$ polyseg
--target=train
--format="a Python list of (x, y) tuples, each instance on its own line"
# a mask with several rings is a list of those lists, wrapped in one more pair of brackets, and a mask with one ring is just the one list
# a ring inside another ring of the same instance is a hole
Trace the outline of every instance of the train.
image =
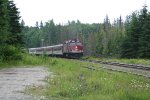
[(54, 45), (50, 46), (46, 46), (34, 48), (30, 48), (28, 49), (29, 53), (29, 54), (36, 55), (44, 55), (53, 56), (68, 57), (75, 58), (79, 58), (83, 56), (83, 45), (80, 41), (75, 39), (76, 40), (70, 40), (66, 41), (62, 44)]

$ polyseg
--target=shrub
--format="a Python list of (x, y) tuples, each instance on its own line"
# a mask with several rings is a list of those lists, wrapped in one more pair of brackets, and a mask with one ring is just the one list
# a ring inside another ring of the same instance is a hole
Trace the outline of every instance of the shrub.
[(18, 60), (22, 59), (21, 52), (22, 51), (18, 48), (14, 46), (10, 45), (0, 45), (0, 61), (7, 61), (14, 60)]

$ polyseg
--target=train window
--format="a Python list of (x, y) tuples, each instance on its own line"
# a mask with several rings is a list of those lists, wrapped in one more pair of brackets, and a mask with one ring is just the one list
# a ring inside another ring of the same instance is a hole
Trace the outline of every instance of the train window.
[(73, 43), (69, 43), (72, 44), (77, 44), (75, 42), (71, 42)]
[(68, 40), (70, 41), (65, 41), (64, 45), (65, 44), (69, 44), (68, 45), (72, 44), (76, 44), (80, 45), (82, 44), (78, 41), (80, 40)]
[(65, 44), (68, 44), (68, 41), (65, 41)]
[(79, 43), (75, 43), (78, 45), (82, 45), (82, 44), (78, 42)]

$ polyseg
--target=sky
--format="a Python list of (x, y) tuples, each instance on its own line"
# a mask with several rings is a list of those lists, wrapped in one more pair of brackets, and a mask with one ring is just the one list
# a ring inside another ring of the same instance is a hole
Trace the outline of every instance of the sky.
[(140, 10), (145, 3), (146, 2), (149, 10), (150, 6), (150, 0), (14, 0), (14, 2), (19, 10), (21, 18), (22, 19), (25, 21), (25, 25), (31, 26), (35, 26), (36, 21), (38, 21), (40, 24), (41, 20), (43, 23), (47, 22), (52, 19), (53, 19), (56, 24), (65, 24), (69, 21), (76, 20), (74, 21), (79, 20), (83, 23), (101, 23), (103, 22), (106, 15), (108, 15), (109, 18), (112, 23), (114, 19), (119, 18), (120, 14), (122, 16), (125, 21), (125, 19), (126, 15), (130, 15), (133, 11), (138, 10)]

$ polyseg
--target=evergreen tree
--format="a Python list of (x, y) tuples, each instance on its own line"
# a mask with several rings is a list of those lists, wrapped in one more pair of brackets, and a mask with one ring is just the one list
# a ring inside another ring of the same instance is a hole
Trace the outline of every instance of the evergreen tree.
[(40, 28), (43, 28), (43, 22), (41, 20), (40, 24)]
[(104, 20), (104, 31), (108, 33), (109, 29), (110, 31), (111, 26), (110, 21), (108, 17), (108, 15), (106, 15), (106, 18)]
[(117, 23), (118, 23), (118, 27), (121, 32), (123, 29), (123, 21), (121, 16), (120, 16)]
[(138, 17), (138, 13), (134, 12), (131, 17), (130, 16), (128, 20), (127, 18), (126, 29), (126, 36), (123, 42), (122, 47), (122, 52), (121, 56), (123, 57), (132, 58), (137, 58), (138, 53), (139, 41), (140, 30)]
[(122, 57), (133, 58), (150, 58), (150, 53), (149, 55), (150, 49), (150, 14), (147, 9), (147, 5), (146, 7), (145, 5), (141, 11), (137, 13), (138, 12), (134, 12), (131, 17), (128, 21), (128, 24), (126, 26), (126, 38), (124, 42), (123, 41), (122, 49), (123, 53), (122, 51)]
[(22, 43), (22, 35), (20, 34), (21, 32), (21, 28), (19, 22), (19, 12), (16, 10), (18, 10), (13, 2), (13, 1), (4, 0), (0, 0), (0, 61), (12, 60), (16, 60), (21, 59), (21, 55), (18, 53), (20, 53), (20, 49), (17, 48), (19, 47), (15, 47)]
[(9, 44), (14, 45), (18, 45), (23, 44), (23, 40), (22, 37), (23, 39), (23, 34), (21, 34), (22, 30), (20, 29), (22, 29), (20, 23), (19, 22), (20, 18), (18, 10), (18, 8), (16, 8), (16, 6), (13, 1), (9, 1), (8, 7), (9, 13), (9, 19), (10, 17), (9, 24), (9, 29), (11, 33), (7, 42)]
[(9, 32), (10, 34), (9, 29), (9, 17), (8, 13), (9, 13), (7, 8), (8, 2), (8, 0), (0, 0), (0, 43), (1, 45), (6, 43), (6, 42), (8, 38)]
[(25, 23), (23, 19), (21, 21), (21, 27), (25, 27)]
[(150, 58), (150, 12), (148, 12), (146, 4), (141, 11), (140, 14), (139, 18), (140, 22), (140, 26), (141, 32), (139, 40), (139, 45), (140, 43), (139, 50), (139, 57), (144, 58)]
[(39, 24), (37, 20), (35, 25), (37, 29), (38, 27), (39, 29)]

